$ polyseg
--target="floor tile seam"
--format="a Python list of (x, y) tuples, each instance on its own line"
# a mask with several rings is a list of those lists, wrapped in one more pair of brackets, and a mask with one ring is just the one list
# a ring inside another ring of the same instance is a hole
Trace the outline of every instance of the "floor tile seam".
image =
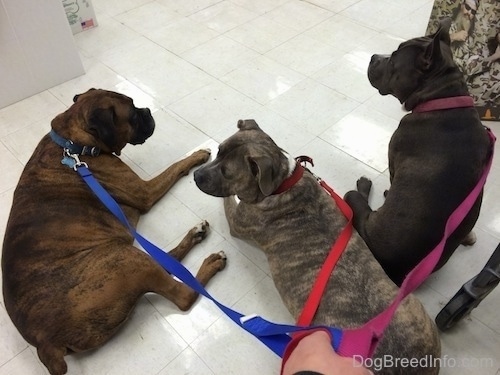
[[(52, 87), (45, 90), (43, 90), (18, 101), (0, 109), (0, 111), (30, 99), (38, 95), (45, 93), (57, 100), (57, 102), (61, 103), (65, 110), (69, 107), (56, 96), (50, 90), (60, 85), (56, 85)], [(53, 115), (45, 115), (41, 117), (32, 120), (26, 123), (19, 128), (7, 131), (0, 139), (2, 139), (15, 133), (20, 130), (24, 129), (35, 124), (39, 121), (49, 118), (53, 116), (57, 116), (58, 114)], [(7, 124), (12, 123), (7, 121), (5, 123)], [(2, 122), (1, 117), (0, 122)], [(74, 79), (79, 77), (75, 77)]]
[[(170, 300), (164, 297), (157, 293), (151, 292), (147, 292), (142, 297), (152, 306), (154, 310), (151, 314), (151, 316), (145, 316), (141, 315), (139, 318), (145, 320), (151, 318), (152, 315), (156, 314), (160, 316), (162, 320), (161, 322), (171, 328), (179, 337), (182, 341), (184, 347), (181, 352), (169, 361), (159, 372), (160, 372), (171, 363), (187, 349), (188, 347), (191, 348), (191, 344), (202, 335), (205, 330), (201, 332), (194, 338), (190, 341), (183, 337), (181, 327), (170, 322), (167, 318), (170, 314), (165, 314), (157, 308), (155, 304), (148, 298), (148, 295), (155, 295), (163, 299), (169, 304), (178, 310), (178, 312), (188, 316), (189, 312), (195, 306), (193, 305), (189, 311), (183, 311), (179, 310), (177, 306)], [(200, 295), (195, 302), (195, 305), (199, 299), (204, 297)]]
[[(292, 39), (301, 34), (303, 32), (300, 32), (296, 30), (289, 27), (288, 26), (266, 17), (264, 13), (263, 15), (252, 20), (253, 21), (261, 17), (265, 17), (269, 20), (278, 24), (281, 26), (293, 31), (294, 31), (294, 35), (289, 37), (281, 43), (273, 47), (265, 52), (264, 53), (251, 47), (245, 45), (239, 42), (235, 39), (229, 35), (227, 35), (227, 37), (236, 42), (243, 45), (243, 46), (252, 50), (262, 55), (264, 55), (269, 52), (278, 47), (288, 42)], [(237, 28), (238, 27), (236, 27), (232, 29), (227, 31), (220, 35), (225, 35), (229, 33), (231, 31)], [(243, 25), (250, 22), (250, 21), (243, 24), (241, 25)]]
[[(253, 10), (248, 7), (247, 8), (244, 4), (242, 5), (241, 5), (237, 3), (232, 0), (230, 0), (228, 1), (243, 8), (249, 11), (254, 12)], [(283, 5), (283, 4), (279, 5), (275, 5), (272, 9), (268, 9), (266, 12), (258, 14), (261, 16), (270, 12)]]
[[(7, 137), (2, 137), (0, 140), (0, 144), (8, 151), (13, 158), (19, 162), (22, 168), (24, 168), (26, 164), (26, 163), (19, 158), (16, 153), (14, 148), (10, 146), (8, 142), (4, 142), (6, 141), (3, 139)], [(0, 191), (0, 194), (4, 193), (6, 191)], [(16, 132), (9, 134), (10, 135), (14, 134)]]
[[(489, 227), (486, 227), (478, 223), (477, 228), (481, 229), (482, 230), (493, 237), (494, 238), (500, 243), (500, 234), (497, 232), (493, 230), (489, 229)], [(480, 214), (481, 216), (481, 213)]]
[(211, 372), (215, 374), (211, 368), (208, 365), (199, 355), (188, 343), (188, 346), (185, 348), (167, 363), (163, 368), (159, 370), (156, 374), (157, 375), (161, 373), (172, 363), (183, 355), (186, 350), (190, 349), (196, 356)]
[[(340, 95), (358, 103), (359, 104), (356, 108), (368, 102), (368, 100), (374, 96), (375, 94), (372, 95), (362, 101), (359, 100), (359, 99), (349, 95), (341, 92), (325, 83), (314, 77), (317, 74), (323, 69), (334, 63), (330, 63), (307, 77), (319, 84), (333, 91), (339, 95)], [(389, 118), (390, 116), (385, 115)]]
[(3, 363), (0, 363), (0, 369), (2, 368), (6, 368), (7, 365), (12, 361), (19, 356), (21, 356), (27, 350), (31, 351), (31, 353), (33, 353), (30, 349), (31, 344), (26, 343), (25, 347), (17, 353), (8, 359)]
[[(371, 29), (378, 32), (385, 32), (386, 29), (374, 27), (373, 25), (363, 25), (363, 26)], [(391, 19), (391, 23), (394, 24), (403, 20), (407, 18), (404, 17), (406, 17), (413, 13), (413, 11), (403, 17), (395, 19)], [(401, 9), (405, 9), (398, 4), (396, 3), (392, 3), (388, 1), (382, 0), (376, 0), (379, 2), (384, 2), (393, 6), (395, 6)], [(344, 14), (344, 16), (349, 17), (352, 21), (357, 23), (360, 24), (359, 20), (357, 21), (351, 18), (346, 14)], [(355, 5), (355, 4), (354, 4), (340, 12), (339, 13), (345, 12), (348, 8), (350, 8)], [(382, 10), (378, 8), (377, 13), (382, 14), (383, 14), (383, 10)], [(356, 5), (357, 4), (361, 2), (360, 0)]]
[[(380, 170), (366, 163), (355, 156), (347, 152), (341, 148), (336, 145), (332, 144), (331, 142), (321, 136), (328, 130), (325, 130), (325, 132), (323, 132), (317, 136), (317, 138), (326, 143), (348, 157), (353, 159), (357, 162), (373, 171), (374, 171), (375, 174), (380, 175), (387, 171), (388, 167), (382, 170)], [(335, 124), (331, 125), (335, 127)], [(341, 118), (339, 121), (342, 120)], [(348, 115), (347, 113), (346, 116)]]

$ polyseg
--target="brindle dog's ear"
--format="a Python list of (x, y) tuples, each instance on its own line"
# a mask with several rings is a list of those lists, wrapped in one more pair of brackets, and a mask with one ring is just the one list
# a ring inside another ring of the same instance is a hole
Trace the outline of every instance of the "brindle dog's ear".
[[(73, 102), (75, 103), (82, 94), (78, 94), (73, 97)], [(95, 90), (95, 88), (90, 88), (87, 92)]]
[(261, 191), (264, 196), (268, 196), (272, 194), (276, 190), (276, 186), (273, 184), (275, 171), (273, 166), (274, 164), (272, 158), (266, 157), (254, 157), (249, 159), (249, 163), (253, 174), (256, 178), (258, 182)]
[(237, 127), (241, 130), (260, 130), (260, 128), (254, 119), (241, 120), (242, 119), (238, 120)]
[(93, 136), (101, 141), (111, 149), (115, 143), (114, 120), (114, 112), (112, 108), (104, 109), (98, 108), (93, 111), (88, 120), (88, 130)]

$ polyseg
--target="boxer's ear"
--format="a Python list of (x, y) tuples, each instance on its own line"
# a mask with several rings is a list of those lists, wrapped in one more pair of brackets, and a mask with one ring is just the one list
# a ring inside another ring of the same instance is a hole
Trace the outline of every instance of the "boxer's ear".
[(88, 130), (94, 137), (102, 142), (111, 149), (115, 143), (114, 120), (114, 112), (112, 108), (103, 109), (101, 108), (96, 108), (88, 118)]
[(272, 194), (276, 189), (274, 182), (274, 177), (275, 173), (274, 164), (272, 158), (267, 157), (250, 157), (248, 160), (253, 174), (256, 178), (261, 191), (264, 196), (268, 196)]
[[(76, 102), (81, 95), (84, 95), (82, 94), (78, 94), (73, 97), (73, 102), (76, 103)], [(91, 88), (86, 92), (89, 92), (97, 89), (94, 88)]]

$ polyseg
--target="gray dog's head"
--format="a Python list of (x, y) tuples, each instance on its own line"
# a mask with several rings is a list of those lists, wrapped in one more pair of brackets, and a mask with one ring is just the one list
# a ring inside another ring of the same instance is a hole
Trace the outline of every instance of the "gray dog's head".
[(237, 195), (241, 201), (249, 203), (256, 203), (273, 193), (289, 173), (289, 160), (284, 153), (265, 132), (263, 132), (254, 120), (239, 120), (237, 125), (240, 130), (220, 144), (218, 154), (213, 161), (204, 165), (194, 173), (194, 178), (197, 185), (202, 191), (212, 196), (223, 197)]
[(401, 43), (397, 50), (390, 55), (373, 55), (368, 68), (368, 77), (371, 84), (383, 95), (391, 94), (404, 103), (422, 87), (432, 82), (433, 77), (437, 77), (451, 67), (456, 68), (450, 47), (449, 27), (450, 23), (448, 19), (441, 22), (439, 28), (435, 34), (429, 36), (416, 38)]
[(74, 104), (65, 111), (52, 120), (51, 126), (58, 134), (79, 144), (99, 147), (102, 151), (119, 155), (122, 149), (128, 143), (135, 145), (144, 143), (146, 139), (152, 135), (155, 127), (155, 122), (148, 108), (137, 108), (130, 97), (115, 92), (98, 89), (91, 89), (84, 93), (73, 97)]

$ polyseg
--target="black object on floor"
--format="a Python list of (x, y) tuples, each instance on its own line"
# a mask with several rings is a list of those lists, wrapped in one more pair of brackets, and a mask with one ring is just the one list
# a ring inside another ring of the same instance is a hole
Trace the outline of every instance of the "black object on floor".
[(477, 307), (480, 303), (500, 282), (500, 242), (481, 272), (464, 284), (461, 288), (436, 317), (435, 321), (438, 327), (441, 331), (445, 331), (451, 328), (458, 322), (471, 313), (473, 309)]

